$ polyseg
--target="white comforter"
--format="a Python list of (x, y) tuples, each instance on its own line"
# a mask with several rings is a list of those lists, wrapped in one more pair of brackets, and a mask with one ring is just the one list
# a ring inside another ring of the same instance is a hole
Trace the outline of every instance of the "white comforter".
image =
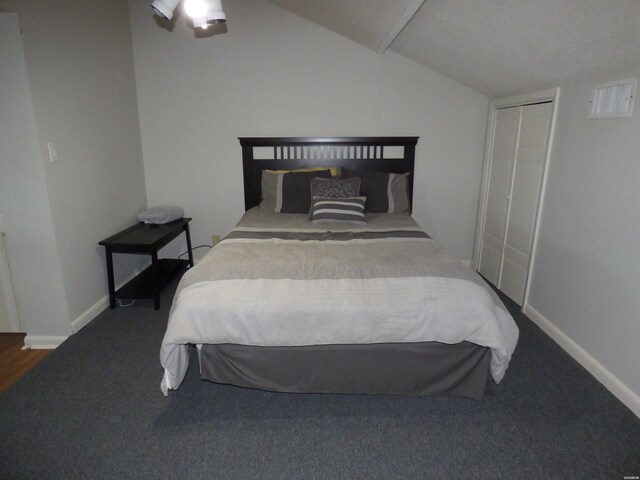
[(176, 293), (160, 355), (165, 372), (161, 384), (162, 392), (178, 388), (184, 377), (189, 363), (188, 344), (237, 344), (259, 346), (296, 346), (326, 344), (360, 344), (434, 341), (451, 344), (467, 341), (490, 348), (492, 352), (490, 371), (496, 384), (503, 378), (518, 339), (517, 326), (500, 301), (478, 276), (467, 267), (448, 256), (430, 239), (419, 234), (420, 229), (408, 215), (371, 215), (367, 228), (338, 227), (314, 228), (302, 215), (266, 214), (249, 210), (234, 232), (216, 247), (195, 267), (185, 274)]

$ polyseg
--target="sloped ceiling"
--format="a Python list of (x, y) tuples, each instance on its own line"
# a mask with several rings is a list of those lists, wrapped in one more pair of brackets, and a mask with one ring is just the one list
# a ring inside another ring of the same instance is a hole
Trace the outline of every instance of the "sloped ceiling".
[[(278, 0), (270, 0), (276, 4), (376, 51), (391, 38), (396, 37), (389, 48), (429, 68), (456, 80), (492, 98), (498, 98), (552, 87), (585, 75), (640, 66), (640, 0), (424, 0)], [(396, 32), (407, 21), (406, 27), (395, 37)]]

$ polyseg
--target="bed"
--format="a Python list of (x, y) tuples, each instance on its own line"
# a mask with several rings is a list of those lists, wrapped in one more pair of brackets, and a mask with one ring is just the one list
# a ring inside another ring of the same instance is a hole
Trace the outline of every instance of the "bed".
[[(161, 364), (165, 369), (161, 384), (164, 395), (180, 386), (189, 365), (188, 345), (197, 345), (201, 378), (214, 382), (278, 392), (315, 393), (453, 395), (482, 399), (487, 383), (502, 381), (518, 339), (518, 328), (500, 300), (481, 278), (464, 263), (448, 255), (411, 218), (416, 137), (291, 137), (247, 138), (239, 138), (242, 147), (245, 211), (238, 225), (193, 268), (185, 273), (176, 291), (160, 353)], [(341, 171), (341, 180), (333, 178)]]

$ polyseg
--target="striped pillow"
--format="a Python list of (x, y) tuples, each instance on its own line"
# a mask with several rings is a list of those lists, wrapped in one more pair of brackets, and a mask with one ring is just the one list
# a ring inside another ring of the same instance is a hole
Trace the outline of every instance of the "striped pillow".
[(360, 196), (359, 197), (339, 198), (317, 197), (312, 198), (310, 214), (310, 221), (315, 224), (333, 223), (366, 224), (366, 219), (364, 213), (364, 208), (366, 201), (366, 197)]

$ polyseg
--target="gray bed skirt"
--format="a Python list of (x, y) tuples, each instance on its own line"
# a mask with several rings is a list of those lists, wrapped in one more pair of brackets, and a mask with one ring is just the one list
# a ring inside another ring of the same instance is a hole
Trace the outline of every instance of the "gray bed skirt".
[(450, 345), (436, 342), (403, 344), (345, 345), (326, 345), (295, 347), (261, 347), (230, 344), (216, 345), (205, 344), (199, 350), (201, 375), (203, 379), (218, 383), (278, 392), (303, 393), (394, 394), (417, 395), (445, 395), (464, 396), (479, 400), (483, 398), (487, 382), (491, 381), (489, 366), (491, 355), (490, 349), (468, 342)]

